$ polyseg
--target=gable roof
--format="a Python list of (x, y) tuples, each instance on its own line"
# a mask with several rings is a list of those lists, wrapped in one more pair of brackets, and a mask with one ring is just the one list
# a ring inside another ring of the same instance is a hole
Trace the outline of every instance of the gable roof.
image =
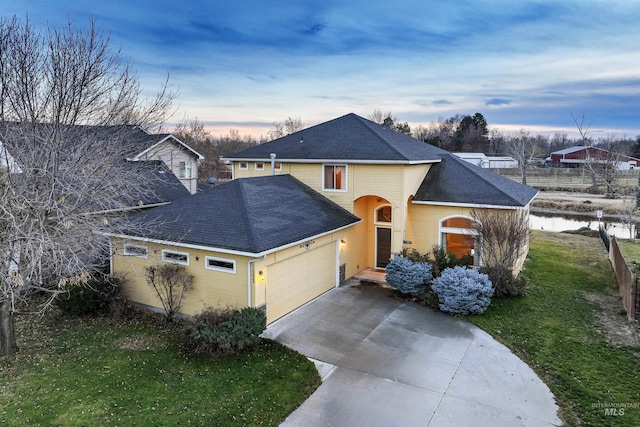
[(230, 160), (270, 160), (270, 153), (275, 153), (278, 161), (301, 162), (343, 161), (353, 163), (430, 163), (440, 161), (441, 155), (448, 153), (441, 149), (351, 113), (346, 115), (308, 128), (272, 141), (233, 154), (224, 158)]
[(359, 222), (359, 218), (289, 175), (278, 175), (237, 179), (170, 204), (132, 215), (131, 220), (138, 226), (120, 236), (145, 240), (171, 242), (181, 245), (191, 245), (210, 248), (225, 252), (239, 253), (247, 255), (259, 255), (343, 228)]
[(185, 150), (191, 153), (200, 160), (204, 160), (204, 156), (199, 153), (183, 142), (178, 138), (171, 134), (147, 134), (149, 138), (142, 138), (139, 140), (140, 144), (137, 148), (138, 150), (142, 149), (142, 151), (137, 152), (130, 160), (138, 160), (143, 159), (146, 154), (164, 142), (170, 140), (172, 140)]
[[(15, 161), (20, 162), (20, 150), (40, 138), (48, 138), (55, 132), (63, 132), (65, 140), (71, 142), (81, 139), (95, 141), (96, 151), (100, 149), (99, 144), (118, 144), (124, 158), (128, 160), (145, 160), (144, 155), (158, 145), (168, 140), (172, 140), (182, 148), (190, 152), (199, 159), (205, 159), (202, 155), (171, 134), (164, 133), (160, 134), (150, 134), (138, 126), (126, 125), (106, 125), (102, 126), (84, 125), (61, 125), (57, 128), (48, 123), (32, 123), (0, 122), (0, 143), (7, 152)], [(11, 139), (13, 143), (8, 144), (4, 140)], [(69, 144), (69, 149), (73, 149), (73, 144)]]
[(560, 150), (551, 153), (551, 155), (560, 155), (569, 154), (577, 151), (581, 151), (587, 148), (586, 146), (572, 146), (574, 147), (570, 147)]
[(452, 154), (446, 154), (440, 163), (432, 165), (426, 176), (415, 195), (412, 203), (476, 206), (490, 206), (510, 208), (525, 207), (531, 202), (537, 193), (535, 189), (521, 184), (465, 161)]

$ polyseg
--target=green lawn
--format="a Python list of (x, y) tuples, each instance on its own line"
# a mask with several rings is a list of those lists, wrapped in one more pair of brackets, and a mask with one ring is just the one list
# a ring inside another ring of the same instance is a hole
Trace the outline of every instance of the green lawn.
[(640, 241), (635, 241), (619, 239), (617, 241), (619, 245), (621, 251), (623, 255), (627, 261), (627, 263), (631, 265), (634, 261), (636, 262), (640, 262)]
[(20, 350), (18, 357), (0, 359), (0, 425), (62, 425), (66, 426), (97, 425), (202, 425), (206, 426), (277, 425), (315, 390), (321, 381), (313, 364), (301, 355), (272, 341), (265, 341), (252, 352), (224, 360), (213, 360), (201, 357), (186, 357), (180, 353), (178, 334), (145, 324), (129, 325), (112, 325), (103, 319), (72, 319), (49, 316), (43, 319), (21, 317), (17, 325)]
[(519, 299), (494, 299), (487, 312), (469, 320), (487, 331), (510, 348), (532, 367), (548, 385), (557, 398), (566, 425), (631, 426), (640, 425), (640, 408), (626, 408), (623, 415), (606, 414), (600, 404), (620, 404), (640, 406), (640, 360), (637, 348), (608, 344), (597, 317), (602, 308), (589, 300), (611, 294), (617, 287), (604, 247), (599, 239), (567, 234), (533, 232), (530, 251), (525, 273), (531, 279), (527, 297)]

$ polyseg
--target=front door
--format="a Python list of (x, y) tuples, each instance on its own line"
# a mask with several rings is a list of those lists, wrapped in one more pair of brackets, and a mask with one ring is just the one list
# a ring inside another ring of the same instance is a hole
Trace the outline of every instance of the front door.
[(385, 268), (389, 262), (391, 254), (391, 229), (383, 227), (376, 227), (376, 268)]

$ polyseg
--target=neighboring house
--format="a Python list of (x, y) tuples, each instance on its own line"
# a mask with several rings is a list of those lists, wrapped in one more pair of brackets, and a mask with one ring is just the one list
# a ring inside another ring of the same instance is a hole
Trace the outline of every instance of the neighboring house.
[[(159, 306), (143, 276), (144, 267), (161, 262), (176, 262), (184, 265), (195, 278), (192, 293), (181, 311), (190, 315), (209, 306), (266, 307), (267, 321), (271, 322), (365, 269), (384, 269), (391, 258), (406, 246), (425, 253), (440, 245), (460, 257), (467, 257), (476, 265), (482, 265), (482, 244), (475, 236), (470, 213), (472, 209), (527, 210), (537, 191), (466, 162), (448, 152), (353, 114), (350, 114), (245, 150), (227, 157), (232, 166), (233, 181), (199, 193), (190, 200), (154, 209), (139, 215), (135, 220), (158, 224), (152, 232), (144, 234), (134, 232), (113, 236), (112, 271), (127, 276), (126, 295), (133, 301), (155, 307)], [(523, 247), (514, 269), (520, 270), (529, 247)]]
[(578, 146), (574, 146), (558, 151), (552, 152), (546, 162), (557, 167), (578, 167), (582, 166), (589, 160), (595, 163), (616, 163), (616, 168), (620, 170), (628, 170), (640, 167), (640, 159), (608, 151), (597, 147)]
[[(135, 148), (128, 160), (132, 161), (149, 160), (160, 160), (164, 162), (170, 170), (180, 181), (191, 194), (197, 193), (198, 171), (198, 161), (204, 159), (204, 157), (176, 137), (171, 134), (149, 134), (145, 133), (140, 135), (134, 140), (138, 142), (133, 147)], [(143, 132), (138, 127), (132, 131)]]
[[(157, 170), (165, 173), (170, 172), (176, 176), (189, 193), (195, 194), (197, 190), (198, 167), (198, 161), (204, 159), (204, 157), (174, 136), (170, 134), (151, 134), (135, 126), (73, 126), (78, 130), (78, 134), (91, 132), (106, 144), (121, 144), (123, 148), (123, 157), (135, 166), (134, 162), (149, 161), (162, 161), (167, 166)], [(0, 126), (0, 167), (5, 167), (14, 172), (20, 172), (20, 152), (11, 152), (17, 150), (25, 144), (6, 144), (3, 138), (22, 138), (25, 125), (17, 123), (6, 123)], [(47, 124), (37, 124), (39, 131), (51, 126)], [(96, 156), (100, 156), (100, 144), (95, 147)]]
[(495, 169), (506, 168), (518, 168), (518, 162), (514, 158), (507, 156), (487, 156), (483, 153), (451, 153), (470, 163), (483, 168), (491, 168)]

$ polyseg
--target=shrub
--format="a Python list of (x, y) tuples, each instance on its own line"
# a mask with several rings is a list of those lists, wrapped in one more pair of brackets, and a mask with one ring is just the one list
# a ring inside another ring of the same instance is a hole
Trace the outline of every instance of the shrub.
[(487, 275), (490, 281), (493, 285), (495, 297), (522, 297), (526, 295), (527, 278), (522, 275), (514, 277), (511, 270), (496, 267), (492, 268), (488, 267), (481, 267), (479, 271)]
[(408, 259), (413, 262), (417, 262), (426, 263), (432, 264), (433, 262), (429, 253), (423, 254), (414, 248), (403, 247), (399, 254), (400, 257)]
[(437, 294), (440, 302), (439, 306), (442, 311), (451, 313), (464, 315), (473, 314), (480, 314), (484, 312), (490, 304), (494, 289), (487, 275), (481, 273), (474, 269), (458, 266), (445, 269), (440, 276), (433, 281), (432, 288)]
[(55, 306), (63, 312), (67, 314), (78, 316), (104, 314), (109, 310), (110, 305), (117, 297), (120, 288), (117, 282), (105, 280), (90, 279), (86, 282), (76, 284), (69, 288), (67, 292), (60, 294), (55, 301)]
[(244, 308), (239, 311), (227, 308), (223, 309), (209, 308), (193, 318), (192, 325), (188, 326), (184, 334), (184, 347), (187, 352), (212, 356), (229, 356), (250, 349), (261, 341), (260, 335), (266, 328), (266, 316), (263, 310), (255, 308)]
[(414, 262), (406, 258), (397, 257), (390, 260), (386, 268), (386, 282), (394, 289), (404, 294), (417, 295), (424, 293), (428, 282), (432, 280), (431, 265), (420, 262)]
[(460, 260), (452, 253), (447, 251), (444, 247), (440, 246), (436, 246), (432, 249), (434, 260), (432, 264), (433, 266), (433, 277), (439, 277), (446, 268), (450, 268), (464, 264), (464, 260)]

